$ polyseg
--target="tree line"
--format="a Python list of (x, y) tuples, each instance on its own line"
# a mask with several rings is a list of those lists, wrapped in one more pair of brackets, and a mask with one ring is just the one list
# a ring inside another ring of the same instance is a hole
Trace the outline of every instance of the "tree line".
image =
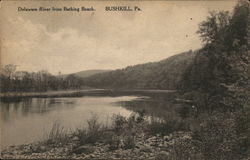
[(44, 70), (42, 70), (37, 72), (17, 71), (17, 66), (13, 64), (9, 64), (5, 66), (4, 66), (0, 74), (0, 91), (3, 92), (34, 92), (38, 91), (41, 92), (52, 90), (57, 90), (76, 89), (80, 89), (82, 80), (78, 77), (72, 74), (69, 75), (65, 77), (65, 76), (60, 75), (60, 74), (56, 76), (51, 74)]

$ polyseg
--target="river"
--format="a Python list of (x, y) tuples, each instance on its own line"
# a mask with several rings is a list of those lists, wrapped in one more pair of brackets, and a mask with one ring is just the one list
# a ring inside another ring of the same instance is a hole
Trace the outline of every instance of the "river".
[(109, 124), (113, 114), (119, 114), (124, 116), (128, 116), (132, 113), (141, 110), (145, 110), (149, 115), (161, 117), (161, 116), (173, 114), (173, 109), (176, 105), (171, 102), (164, 93), (152, 96), (148, 95), (129, 95), (107, 96), (96, 96), (68, 97), (46, 98), (23, 98), (16, 101), (0, 101), (1, 116), (0, 120), (1, 124), (1, 149), (13, 145), (17, 145), (30, 143), (43, 140), (49, 132), (55, 122), (59, 122), (67, 131), (73, 131), (77, 128), (80, 128), (86, 126), (87, 122), (93, 115), (97, 115), (100, 122)]

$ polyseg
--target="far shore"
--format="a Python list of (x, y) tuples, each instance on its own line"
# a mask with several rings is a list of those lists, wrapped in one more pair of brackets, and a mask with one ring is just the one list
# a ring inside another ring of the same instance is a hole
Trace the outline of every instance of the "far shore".
[(123, 94), (130, 93), (173, 93), (177, 91), (175, 90), (157, 90), (139, 89), (116, 89), (118, 90), (110, 89), (83, 89), (81, 90), (66, 90), (54, 91), (36, 92), (12, 92), (0, 93), (0, 98), (23, 98), (32, 97), (37, 98), (56, 97), (75, 97), (87, 95), (100, 94), (109, 95), (115, 93), (125, 93)]
[(82, 90), (66, 90), (52, 91), (36, 92), (12, 92), (0, 93), (0, 98), (7, 98), (24, 97), (54, 97), (67, 96), (74, 95), (78, 93), (82, 93), (99, 92), (106, 90), (104, 89), (84, 89)]

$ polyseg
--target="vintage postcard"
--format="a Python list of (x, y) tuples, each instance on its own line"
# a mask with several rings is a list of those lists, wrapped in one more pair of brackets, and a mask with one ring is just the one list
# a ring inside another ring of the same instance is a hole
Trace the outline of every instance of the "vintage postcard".
[(162, 160), (248, 160), (250, 156), (250, 107), (249, 103), (250, 79), (249, 57), (250, 37), (250, 5), (248, 0), (189, 0), (184, 1), (174, 0), (14, 0), (0, 0), (0, 143), (1, 159), (138, 159), (145, 160), (149, 159)]

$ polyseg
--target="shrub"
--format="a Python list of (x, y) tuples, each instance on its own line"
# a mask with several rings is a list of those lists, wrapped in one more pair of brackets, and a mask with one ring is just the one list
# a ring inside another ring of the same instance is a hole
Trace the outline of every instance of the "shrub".
[(176, 141), (172, 147), (172, 148), (170, 152), (169, 159), (180, 160), (185, 160), (183, 159), (190, 160), (199, 160), (204, 159), (202, 153), (201, 155), (198, 148), (194, 146), (193, 141), (189, 139), (181, 139), (183, 140)]
[(241, 140), (242, 137), (237, 134), (237, 125), (235, 117), (235, 113), (224, 113), (216, 112), (206, 118), (202, 117), (199, 117), (203, 120), (202, 121), (200, 129), (194, 131), (193, 137), (196, 143), (196, 146), (201, 149), (201, 153), (204, 155), (205, 159), (214, 159), (225, 160), (229, 159), (234, 160), (241, 159), (244, 155), (243, 156), (244, 151), (241, 147), (242, 139)]
[(127, 121), (126, 117), (124, 117), (120, 115), (114, 115), (112, 120), (113, 120), (112, 128), (116, 133), (120, 134), (124, 131), (125, 125), (127, 122)]
[(109, 144), (109, 149), (111, 150), (115, 150), (119, 148), (120, 146), (120, 141), (121, 143), (120, 137), (116, 135), (112, 135), (109, 139), (110, 140), (106, 142), (109, 142), (106, 144)]
[(88, 120), (87, 121), (87, 128), (82, 129), (78, 129), (77, 132), (77, 136), (78, 136), (80, 140), (80, 144), (95, 143), (99, 141), (103, 136), (103, 134), (105, 130), (103, 125), (100, 125), (102, 124), (98, 122), (98, 118), (97, 115), (92, 115), (92, 117)]
[(126, 149), (131, 149), (135, 147), (136, 143), (135, 136), (133, 135), (128, 135), (124, 137), (124, 144), (123, 148)]

